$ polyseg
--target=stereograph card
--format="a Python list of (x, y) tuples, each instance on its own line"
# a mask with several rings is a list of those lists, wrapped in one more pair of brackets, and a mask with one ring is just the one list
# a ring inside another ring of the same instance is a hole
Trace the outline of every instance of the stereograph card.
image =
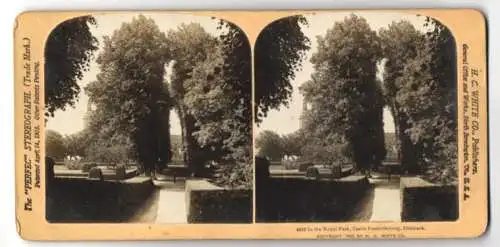
[(25, 12), (17, 17), (14, 28), (15, 76), (16, 223), (20, 237), (30, 240), (148, 240), (191, 239), (348, 239), (469, 238), (483, 235), (488, 225), (488, 169), (486, 20), (480, 11), (471, 9), (379, 9), (375, 10), (205, 11), (93, 11)]

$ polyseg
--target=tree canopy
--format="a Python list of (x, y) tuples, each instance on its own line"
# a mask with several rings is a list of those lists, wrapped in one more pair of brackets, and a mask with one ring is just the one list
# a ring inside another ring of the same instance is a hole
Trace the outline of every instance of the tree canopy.
[(258, 153), (259, 156), (265, 157), (273, 161), (280, 161), (284, 154), (284, 146), (280, 135), (275, 132), (268, 130), (264, 130), (266, 131), (261, 132), (256, 139), (256, 143), (255, 144), (257, 149), (259, 150)]
[(293, 90), (291, 83), (295, 78), (296, 71), (300, 69), (307, 50), (311, 47), (309, 39), (301, 30), (301, 25), (306, 25), (307, 21), (304, 16), (298, 15), (280, 19), (268, 25), (259, 35), (255, 45), (255, 119), (258, 123), (267, 116), (268, 111), (272, 109), (278, 109), (282, 105), (287, 106)]
[(306, 142), (305, 141), (307, 137), (307, 133), (303, 133), (305, 132), (301, 130), (299, 130), (292, 133), (286, 134), (281, 136), (283, 148), (283, 154), (289, 156), (302, 156), (303, 152), (302, 153), (302, 149)]
[(427, 17), (425, 26), (428, 30), (424, 32), (417, 31), (412, 24), (406, 21), (394, 22), (388, 28), (379, 30), (383, 46), (383, 54), (386, 59), (384, 77), (384, 87), (388, 102), (395, 121), (396, 129), (396, 134), (399, 138), (401, 162), (405, 169), (413, 173), (428, 173), (431, 180), (446, 183), (455, 182), (457, 176), (456, 159), (457, 155), (456, 138), (456, 51), (454, 38), (448, 29), (437, 21)]
[[(89, 99), (88, 111), (85, 120), (87, 125), (83, 131), (69, 136), (64, 140), (69, 154), (84, 154), (86, 158), (96, 161), (118, 162), (134, 159), (149, 172), (156, 168), (162, 168), (171, 160), (173, 155), (183, 155), (184, 163), (190, 168), (192, 176), (204, 176), (205, 165), (214, 164), (219, 168), (216, 181), (223, 186), (251, 188), (252, 184), (252, 123), (251, 47), (245, 33), (234, 24), (221, 20), (214, 20), (214, 24), (218, 26), (218, 33), (209, 33), (198, 23), (181, 24), (175, 29), (162, 31), (152, 19), (140, 15), (129, 22), (125, 22), (109, 36), (104, 36), (102, 43), (103, 47), (96, 60), (100, 71), (95, 80), (84, 87)], [(178, 112), (182, 130), (181, 141), (176, 141), (172, 150), (169, 113), (172, 108)]]
[(101, 140), (112, 145), (117, 142), (130, 141), (133, 145), (138, 162), (144, 167), (147, 172), (151, 171), (155, 165), (165, 165), (171, 157), (170, 148), (169, 124), (168, 120), (171, 103), (168, 91), (164, 81), (165, 67), (166, 62), (169, 58), (169, 49), (167, 45), (165, 34), (161, 32), (153, 20), (141, 15), (128, 23), (123, 23), (120, 29), (114, 31), (112, 37), (104, 36), (104, 48), (97, 58), (100, 70), (96, 81), (89, 84), (86, 88), (89, 99), (96, 107), (89, 118), (92, 124), (99, 129), (98, 134)]
[(253, 182), (252, 155), (252, 113), (251, 102), (252, 98), (251, 69), (251, 58), (250, 45), (244, 32), (232, 23), (220, 20), (219, 29), (223, 31), (218, 38), (220, 48), (216, 50), (219, 58), (207, 59), (208, 64), (200, 64), (200, 68), (213, 67), (197, 84), (204, 87), (205, 91), (195, 90), (190, 90), (189, 97), (200, 104), (190, 107), (199, 128), (194, 134), (200, 144), (204, 147), (208, 144), (212, 146), (211, 157), (220, 164), (218, 183), (235, 187), (242, 187), (251, 188)]
[[(209, 83), (205, 82), (206, 78), (202, 78), (207, 70), (216, 68), (210, 66), (219, 66), (216, 60), (212, 64), (208, 63), (208, 59), (222, 59), (219, 50), (217, 37), (207, 33), (201, 25), (196, 23), (182, 24), (175, 30), (170, 30), (167, 35), (167, 41), (174, 59), (172, 62), (172, 73), (170, 76), (170, 90), (174, 105), (179, 117), (181, 125), (183, 142), (185, 154), (184, 161), (190, 169), (193, 175), (198, 175), (206, 162), (205, 150), (199, 144), (194, 133), (199, 130), (193, 113), (196, 113), (196, 109), (189, 109), (193, 104), (197, 104), (196, 99), (190, 98), (188, 94), (193, 90), (205, 90), (209, 91)], [(197, 84), (198, 82), (204, 83), (205, 87)], [(206, 146), (209, 150), (212, 147)], [(193, 78), (193, 76), (199, 77), (201, 78)], [(199, 68), (203, 66), (207, 66), (204, 68)], [(202, 97), (206, 95), (198, 95)]]
[(45, 134), (45, 142), (46, 156), (50, 157), (54, 159), (63, 159), (67, 154), (67, 149), (65, 143), (64, 137), (59, 133), (55, 131), (51, 130), (47, 130)]
[(73, 156), (78, 156), (82, 157), (86, 155), (86, 149), (90, 143), (88, 131), (86, 129), (81, 131), (64, 137), (65, 147), (66, 145), (68, 155)]
[(380, 43), (375, 31), (372, 30), (365, 19), (352, 14), (343, 21), (334, 23), (333, 28), (329, 29), (324, 37), (318, 37), (318, 49), (311, 59), (315, 70), (310, 81), (303, 84), (301, 88), (305, 100), (312, 105), (312, 109), (303, 116), (306, 127), (316, 141), (313, 145), (323, 146), (330, 152), (335, 152), (339, 155), (345, 155), (361, 169), (368, 169), (371, 164), (378, 163), (385, 158), (384, 139), (382, 121), (382, 111), (384, 103), (379, 83), (376, 79), (376, 64), (381, 54)]
[(182, 135), (186, 162), (195, 176), (199, 173), (202, 167), (209, 162), (219, 163), (218, 181), (226, 186), (239, 187), (250, 187), (252, 180), (252, 151), (251, 67), (250, 46), (248, 40), (243, 31), (231, 23), (219, 19), (219, 36), (207, 33), (199, 24), (192, 23), (179, 26), (177, 30), (170, 31), (167, 36), (168, 43), (172, 50), (173, 59), (170, 90), (174, 101), (174, 106), (179, 115), (183, 131)]
[(98, 44), (97, 40), (92, 34), (90, 30), (90, 26), (98, 24), (92, 16), (82, 16), (65, 21), (60, 24), (50, 33), (46, 43), (45, 52), (45, 106), (46, 116), (54, 116), (54, 112), (59, 109), (64, 110), (67, 105), (74, 106), (80, 91), (80, 87), (77, 82), (83, 78), (84, 72), (88, 70), (93, 54), (98, 49)]
[(405, 130), (409, 128), (408, 123), (408, 116), (402, 110), (404, 107), (398, 99), (407, 94), (402, 88), (406, 86), (406, 81), (400, 79), (404, 76), (404, 69), (410, 59), (414, 59), (417, 55), (425, 47), (425, 38), (424, 34), (417, 30), (410, 22), (404, 20), (392, 23), (386, 28), (379, 29), (379, 32), (383, 53), (385, 59), (384, 70), (384, 92), (388, 106), (394, 118), (396, 134), (398, 138), (398, 147), (400, 160), (407, 170), (416, 172), (417, 168), (418, 148), (414, 147), (408, 135)]

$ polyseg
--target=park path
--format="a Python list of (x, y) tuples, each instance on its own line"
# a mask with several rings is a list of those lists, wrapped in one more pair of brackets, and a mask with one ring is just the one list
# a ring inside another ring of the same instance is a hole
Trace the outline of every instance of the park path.
[(399, 187), (399, 179), (394, 178), (390, 181), (384, 180), (379, 180), (371, 179), (370, 182), (374, 187), (373, 205), (372, 214), (370, 218), (370, 221), (382, 222), (380, 221), (401, 222), (400, 192)]
[(352, 221), (361, 221), (384, 222), (400, 222), (401, 218), (399, 179), (398, 177), (392, 177), (391, 180), (384, 178), (369, 178), (370, 188), (355, 210), (355, 213), (352, 218)]
[(179, 181), (176, 183), (169, 181), (161, 182), (163, 181), (154, 181), (156, 188), (155, 192), (152, 195), (144, 204), (144, 205), (131, 220), (133, 222), (155, 223), (162, 224), (183, 224), (187, 223), (187, 216), (185, 194), (185, 181)]
[(186, 201), (185, 196), (185, 181), (180, 181), (176, 183), (168, 182), (159, 182), (155, 181), (155, 185), (159, 188), (159, 192), (157, 212), (155, 223), (183, 224), (187, 223)]

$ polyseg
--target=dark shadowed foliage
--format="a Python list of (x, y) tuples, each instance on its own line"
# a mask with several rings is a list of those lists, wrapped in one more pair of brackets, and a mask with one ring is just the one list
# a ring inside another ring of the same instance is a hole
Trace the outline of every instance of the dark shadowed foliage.
[(82, 16), (65, 21), (57, 26), (50, 34), (47, 40), (45, 51), (45, 108), (47, 116), (54, 116), (54, 112), (59, 109), (64, 110), (67, 105), (73, 106), (77, 100), (80, 91), (80, 87), (77, 82), (82, 79), (85, 71), (88, 70), (94, 52), (98, 47), (97, 40), (90, 31), (90, 25), (98, 25), (92, 16)]
[(301, 25), (306, 25), (307, 21), (305, 17), (298, 15), (280, 19), (268, 25), (259, 35), (255, 45), (255, 112), (256, 114), (255, 119), (258, 123), (265, 117), (270, 109), (278, 109), (282, 105), (287, 105), (290, 99), (293, 88), (290, 82), (295, 79), (295, 72), (300, 69), (306, 52), (309, 48), (309, 38), (305, 36), (301, 29)]

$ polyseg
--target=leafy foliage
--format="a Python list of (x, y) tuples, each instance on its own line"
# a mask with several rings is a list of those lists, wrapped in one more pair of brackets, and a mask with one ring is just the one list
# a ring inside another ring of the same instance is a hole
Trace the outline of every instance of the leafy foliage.
[(306, 143), (306, 137), (304, 132), (300, 130), (289, 134), (280, 135), (273, 131), (265, 130), (257, 136), (255, 145), (258, 150), (259, 148), (258, 156), (265, 157), (272, 161), (280, 161), (286, 156), (302, 156), (304, 147)]
[[(219, 163), (219, 172), (218, 183), (232, 187), (250, 187), (252, 179), (251, 160), (252, 141), (251, 116), (251, 68), (250, 45), (244, 33), (234, 25), (224, 21), (220, 21), (219, 28), (222, 33), (218, 38), (207, 33), (198, 24), (182, 25), (176, 32), (170, 32), (168, 36), (176, 58), (173, 68), (171, 90), (176, 101), (176, 106), (182, 120), (184, 143), (188, 152), (188, 162), (195, 170), (200, 170), (201, 166), (210, 161)], [(190, 39), (186, 44), (185, 39)]]
[[(90, 100), (96, 107), (89, 117), (91, 127), (97, 131), (100, 140), (105, 140), (109, 143), (131, 142), (139, 163), (144, 167), (146, 172), (150, 172), (155, 165), (164, 165), (169, 161), (171, 154), (169, 140), (169, 124), (168, 120), (171, 104), (167, 87), (164, 83), (165, 65), (169, 58), (169, 51), (165, 34), (161, 32), (153, 20), (141, 15), (130, 22), (122, 24), (121, 28), (115, 31), (111, 37), (104, 36), (104, 48), (97, 59), (101, 72), (97, 76), (97, 81), (90, 83), (86, 89)], [(113, 144), (108, 146), (111, 153), (116, 151)]]
[(400, 143), (401, 161), (408, 171), (416, 173), (428, 173), (428, 179), (434, 182), (449, 183), (455, 183), (457, 175), (456, 160), (457, 156), (456, 137), (456, 75), (455, 62), (456, 56), (455, 43), (450, 31), (440, 23), (428, 17), (426, 26), (430, 29), (425, 33), (418, 32), (410, 23), (404, 22), (394, 23), (386, 29), (381, 30), (380, 35), (384, 45), (384, 54), (387, 59), (385, 74), (386, 94), (390, 97), (391, 109), (394, 114)]
[(309, 45), (310, 41), (301, 30), (301, 25), (306, 25), (308, 20), (303, 16), (298, 15), (280, 19), (268, 25), (260, 34), (255, 45), (255, 111), (256, 115), (255, 118), (258, 123), (265, 117), (270, 109), (277, 109), (282, 105), (287, 105), (292, 92), (293, 88), (290, 82), (295, 79), (295, 72), (301, 68), (301, 63), (305, 56), (306, 52), (310, 47)]
[(126, 163), (129, 161), (134, 159), (134, 148), (133, 144), (129, 142), (124, 140), (120, 142), (116, 141), (111, 143), (103, 140), (99, 140), (99, 141), (91, 143), (86, 149), (86, 159), (96, 162), (104, 162), (110, 164), (115, 164)]
[[(311, 59), (314, 69), (311, 79), (303, 84), (301, 88), (307, 108), (302, 115), (303, 129), (294, 134), (301, 136), (297, 140), (305, 140), (300, 151), (303, 158), (328, 165), (337, 163), (354, 162), (361, 170), (380, 165), (389, 152), (392, 158), (399, 157), (405, 171), (416, 174), (427, 174), (427, 179), (438, 183), (455, 183), (457, 175), (456, 160), (457, 156), (456, 135), (457, 128), (456, 97), (456, 46), (451, 32), (441, 23), (431, 18), (426, 19), (426, 32), (419, 31), (409, 22), (405, 20), (394, 22), (387, 27), (380, 29), (378, 34), (370, 28), (366, 20), (355, 15), (351, 15), (329, 29), (324, 37), (318, 37), (318, 49)], [(282, 104), (286, 105), (292, 88), (289, 81), (294, 79), (294, 71), (300, 67), (300, 57), (307, 48), (300, 49), (300, 27), (297, 23), (301, 17), (282, 19), (271, 25), (262, 33), (256, 46), (256, 105), (258, 109), (257, 122), (261, 121), (269, 109), (276, 109)], [(294, 143), (291, 138), (274, 135), (272, 141), (259, 137), (256, 145), (273, 147), (272, 151), (261, 150), (262, 155), (281, 157), (286, 150), (295, 150), (294, 146), (285, 146)], [(395, 134), (387, 137), (383, 130), (383, 109), (387, 105), (394, 118)], [(273, 25), (295, 27), (281, 33)], [(383, 79), (376, 79), (377, 67), (382, 67)], [(281, 52), (286, 51), (297, 56), (288, 57)], [(281, 41), (281, 37), (288, 37), (291, 42)], [(391, 149), (397, 146), (397, 156)], [(286, 50), (294, 46), (297, 50)]]
[(91, 179), (104, 180), (103, 173), (101, 169), (97, 167), (94, 167), (90, 169), (88, 174), (88, 178)]
[(64, 137), (59, 133), (55, 131), (51, 130), (47, 130), (45, 134), (45, 141), (46, 155), (47, 157), (51, 157), (53, 159), (62, 159), (66, 156), (67, 152), (67, 149), (65, 143)]
[(284, 148), (282, 140), (279, 134), (268, 130), (266, 130), (259, 134), (259, 135), (256, 139), (256, 147), (259, 151), (258, 152), (258, 156), (265, 157), (272, 161), (280, 161), (284, 154)]
[[(218, 133), (225, 138), (218, 141), (221, 145), (223, 156), (215, 160), (220, 163), (220, 170), (219, 183), (227, 186), (250, 189), (253, 187), (252, 150), (252, 111), (251, 54), (250, 44), (244, 32), (235, 25), (220, 19), (219, 28), (226, 30), (219, 37), (221, 49), (221, 55), (223, 59), (221, 64), (220, 83), (211, 91), (213, 98), (207, 102), (217, 107), (216, 111), (205, 110), (206, 104), (200, 108), (204, 114), (195, 114), (197, 120), (200, 125), (200, 130), (194, 134), (202, 145), (207, 145), (205, 136), (213, 136)], [(218, 74), (218, 69), (214, 68), (214, 74)]]
[(306, 133), (300, 130), (297, 131), (289, 134), (283, 135), (281, 136), (283, 148), (283, 151), (284, 155), (291, 156), (302, 156), (302, 148), (305, 144), (306, 137)]
[(83, 73), (89, 69), (90, 62), (93, 57), (93, 52), (97, 50), (98, 46), (97, 39), (90, 33), (90, 25), (96, 25), (95, 19), (91, 16), (83, 16), (68, 20), (58, 25), (50, 34), (47, 40), (45, 51), (45, 56), (46, 60), (45, 67), (45, 98), (46, 116), (54, 116), (54, 112), (58, 109), (64, 110), (67, 105), (74, 106), (80, 91), (80, 87), (77, 82), (83, 78)]
[(349, 153), (348, 147), (345, 142), (343, 143), (337, 140), (332, 140), (310, 139), (307, 144), (303, 148), (302, 152), (304, 153), (307, 160), (311, 160), (314, 164), (328, 166), (328, 167), (337, 166), (342, 166), (345, 164), (351, 163), (351, 159), (349, 159)]
[(190, 169), (193, 175), (199, 175), (206, 161), (207, 155), (198, 143), (193, 133), (200, 129), (196, 124), (196, 120), (192, 114), (193, 110), (189, 109), (188, 103), (195, 104), (197, 103), (186, 97), (187, 93), (191, 92), (193, 86), (198, 86), (192, 75), (202, 77), (204, 69), (198, 68), (194, 71), (197, 66), (212, 66), (207, 63), (208, 55), (212, 59), (217, 57), (217, 38), (206, 32), (200, 24), (192, 23), (188, 24), (182, 24), (175, 30), (168, 31), (167, 40), (173, 58), (172, 73), (170, 77), (170, 90), (174, 105), (180, 119), (185, 156), (184, 161)]
[(64, 141), (67, 148), (67, 152), (69, 156), (77, 156), (84, 157), (86, 152), (87, 151), (85, 151), (88, 146), (89, 142), (89, 134), (87, 130), (82, 130), (82, 131), (75, 133), (71, 135), (65, 136)]
[(329, 29), (324, 37), (318, 37), (318, 49), (310, 61), (314, 64), (315, 71), (310, 81), (304, 83), (301, 89), (307, 102), (311, 104), (311, 109), (303, 117), (308, 132), (312, 134), (314, 141), (309, 145), (324, 148), (317, 148), (318, 152), (316, 157), (326, 163), (334, 162), (340, 157), (344, 157), (354, 162), (359, 169), (368, 169), (371, 164), (376, 164), (385, 158), (384, 138), (382, 124), (372, 124), (382, 122), (382, 111), (384, 103), (380, 86), (376, 79), (376, 64), (381, 54), (378, 37), (375, 32), (371, 30), (366, 20), (355, 15), (351, 15), (342, 22), (335, 23), (333, 28)]
[[(396, 135), (398, 139), (398, 148), (400, 160), (405, 169), (412, 172), (418, 172), (418, 166), (417, 161), (419, 156), (418, 152), (419, 148), (414, 146), (405, 130), (409, 128), (408, 123), (408, 116), (402, 111), (404, 107), (397, 99), (406, 93), (402, 89), (407, 82), (400, 79), (404, 74), (404, 70), (407, 63), (410, 59), (414, 59), (417, 55), (424, 48), (425, 42), (425, 35), (415, 29), (415, 28), (409, 21), (394, 22), (387, 27), (389, 28), (384, 28), (379, 31), (385, 61), (384, 70), (384, 92), (388, 106), (394, 118), (396, 130)], [(418, 85), (413, 86), (418, 88)]]
[(251, 189), (253, 186), (253, 174), (252, 161), (249, 156), (248, 159), (234, 162), (220, 163), (219, 168), (217, 172), (217, 179), (215, 182), (219, 185), (232, 188), (238, 188)]
[[(205, 31), (200, 24), (181, 24), (177, 30), (170, 30), (166, 36), (152, 20), (141, 15), (130, 22), (124, 24), (111, 35), (103, 37), (103, 49), (96, 59), (100, 70), (96, 81), (90, 83), (85, 89), (89, 97), (89, 109), (86, 119), (87, 125), (84, 131), (67, 137), (65, 141), (71, 154), (85, 155), (89, 160), (114, 163), (125, 162), (132, 159), (137, 160), (147, 171), (152, 171), (154, 167), (161, 168), (170, 161), (173, 155), (181, 155), (194, 176), (203, 176), (202, 172), (204, 165), (218, 163), (218, 183), (225, 186), (250, 188), (252, 184), (252, 117), (251, 52), (249, 42), (243, 31), (233, 24), (220, 20), (219, 25), (220, 35), (216, 36)], [(176, 140), (174, 147), (175, 153), (171, 152), (169, 112), (174, 107), (179, 116), (183, 132), (181, 140)], [(169, 83), (163, 82), (168, 66), (172, 67)]]

